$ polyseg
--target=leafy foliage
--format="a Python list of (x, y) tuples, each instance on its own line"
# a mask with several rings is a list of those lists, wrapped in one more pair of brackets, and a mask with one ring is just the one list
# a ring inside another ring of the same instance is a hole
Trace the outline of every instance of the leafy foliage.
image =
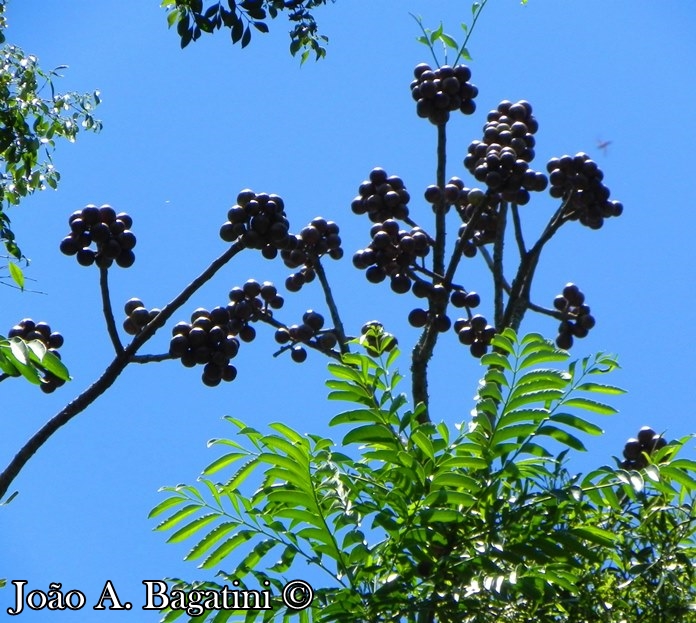
[[(100, 101), (98, 91), (82, 95), (74, 92), (56, 93), (54, 82), (63, 66), (49, 71), (40, 68), (36, 57), (13, 45), (6, 44), (0, 50), (0, 157), (5, 172), (0, 172), (0, 238), (12, 258), (21, 259), (22, 254), (11, 228), (7, 207), (18, 205), (22, 199), (38, 190), (57, 187), (60, 175), (53, 165), (51, 155), (59, 137), (74, 143), (80, 129), (98, 131), (102, 124), (93, 117), (93, 111)], [(21, 288), (25, 287), (22, 272), (17, 264), (9, 262), (10, 277)], [(0, 22), (0, 29), (6, 26), (4, 16)], [(1, 3), (0, 13), (4, 12), (5, 4)], [(0, 30), (1, 41), (4, 42), (4, 35)]]
[(457, 51), (457, 55), (451, 65), (456, 65), (461, 57), (471, 61), (471, 57), (467, 47), (470, 37), (483, 10), (488, 0), (482, 0), (482, 2), (473, 2), (471, 7), (472, 17), (472, 22), (470, 26), (463, 22), (460, 25), (464, 33), (465, 38), (461, 46), (453, 36), (444, 32), (442, 22), (435, 30), (429, 29), (424, 27), (421, 17), (411, 14), (417, 23), (423, 34), (417, 38), (418, 42), (425, 45), (429, 48), (437, 66), (441, 65), (434, 47), (437, 42), (441, 45), (444, 56), (444, 64), (448, 64), (448, 54), (449, 50), (453, 50)]
[(233, 44), (239, 43), (243, 49), (251, 42), (252, 28), (261, 33), (267, 33), (269, 29), (267, 18), (276, 19), (281, 12), (287, 12), (287, 19), (293, 26), (290, 32), (290, 51), (293, 56), (302, 50), (301, 61), (304, 63), (313, 51), (317, 60), (325, 56), (326, 52), (324, 45), (329, 40), (326, 36), (319, 34), (317, 25), (312, 10), (327, 3), (327, 0), (229, 0), (225, 3), (221, 2), (212, 2), (209, 6), (204, 6), (203, 0), (162, 0), (161, 6), (168, 11), (168, 23), (170, 27), (175, 24), (183, 48), (199, 38), (202, 33), (211, 33), (222, 28), (229, 28)]
[(42, 382), (40, 373), (47, 372), (66, 382), (70, 377), (67, 369), (58, 357), (47, 349), (45, 345), (39, 340), (24, 340), (18, 337), (6, 338), (0, 336), (0, 381), (5, 378), (22, 376), (32, 383), (38, 385)]
[[(198, 560), (202, 569), (219, 569), (224, 582), (240, 579), (268, 580), (278, 594), (295, 562), (302, 559), (324, 570), (328, 584), (317, 590), (309, 613), (314, 621), (617, 621), (647, 606), (672, 617), (689, 609), (694, 593), (691, 558), (695, 555), (692, 510), (696, 463), (674, 458), (687, 439), (663, 447), (643, 473), (603, 467), (583, 478), (566, 470), (567, 453), (585, 450), (579, 434), (601, 435), (602, 430), (587, 416), (612, 414), (617, 411), (599, 398), (623, 391), (602, 381), (618, 364), (606, 353), (567, 364), (568, 354), (537, 334), (518, 338), (510, 328), (494, 338), (495, 351), (482, 358), (486, 371), (478, 391), (471, 420), (452, 430), (446, 423), (418, 423), (419, 406), (409, 411), (405, 395), (397, 393), (401, 376), (393, 368), (399, 354), (390, 337), (377, 326), (364, 339), (368, 352), (345, 354), (341, 363), (330, 363), (329, 399), (352, 403), (353, 407), (336, 415), (330, 424), (349, 427), (339, 448), (329, 439), (300, 433), (278, 422), (267, 435), (227, 417), (245, 443), (223, 438), (210, 442), (225, 452), (205, 469), (197, 486), (165, 487), (166, 497), (149, 515), (164, 518), (156, 529), (169, 532), (169, 542), (194, 541), (186, 560)], [(287, 618), (293, 613), (277, 602), (273, 611), (243, 613), (244, 620)], [(241, 613), (222, 611), (210, 614), (210, 620), (223, 621)], [(202, 584), (177, 581), (183, 589), (200, 589)], [(259, 571), (273, 551), (278, 562)], [(163, 620), (173, 620), (184, 613), (173, 609)], [(253, 475), (260, 484), (254, 491), (248, 481)], [(218, 590), (223, 586), (208, 582), (204, 586)]]

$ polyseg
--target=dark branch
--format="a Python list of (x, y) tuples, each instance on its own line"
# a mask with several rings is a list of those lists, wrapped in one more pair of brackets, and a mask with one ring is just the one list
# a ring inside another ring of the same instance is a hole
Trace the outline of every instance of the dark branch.
[(318, 257), (315, 263), (315, 271), (323, 289), (326, 301), (334, 326), (337, 336), (341, 353), (345, 354), (350, 350), (347, 341), (343, 324), (332, 291), (322, 264)]
[(503, 294), (503, 262), (504, 240), (507, 221), (507, 203), (503, 202), (500, 206), (497, 223), (496, 236), (494, 243), (493, 256), (494, 305), (494, 323), (497, 330), (502, 332), (503, 326), (504, 305)]
[[(423, 331), (418, 342), (412, 351), (412, 391), (414, 406), (422, 403), (426, 406), (426, 410), (418, 417), (421, 422), (431, 421), (427, 409), (429, 403), (428, 390), (427, 367), (437, 341), (438, 332), (431, 321)], [(445, 216), (447, 209), (447, 203), (444, 194), (446, 179), (446, 124), (438, 125), (437, 158), (437, 184), (441, 191), (441, 200), (436, 206), (436, 232), (433, 253), (433, 273), (441, 276), (445, 273), (444, 259), (446, 236), (446, 223)], [(429, 304), (429, 310), (432, 317), (446, 312), (447, 303), (435, 302), (431, 300)]]
[(131, 363), (145, 364), (149, 363), (158, 362), (169, 360), (176, 359), (176, 357), (168, 353), (163, 353), (156, 355), (135, 355), (130, 359)]
[(48, 439), (60, 428), (85, 409), (112, 385), (140, 348), (200, 287), (213, 277), (216, 272), (245, 247), (238, 241), (230, 247), (183, 290), (152, 319), (124, 350), (117, 354), (98, 379), (80, 395), (68, 404), (52, 418), (45, 423), (23, 446), (0, 475), (0, 499), (6, 494), (11, 484), (29, 460)]
[(515, 236), (519, 251), (521, 260), (526, 253), (526, 247), (524, 241), (520, 217), (518, 207), (516, 203), (512, 203), (511, 208), (513, 219), (514, 226)]

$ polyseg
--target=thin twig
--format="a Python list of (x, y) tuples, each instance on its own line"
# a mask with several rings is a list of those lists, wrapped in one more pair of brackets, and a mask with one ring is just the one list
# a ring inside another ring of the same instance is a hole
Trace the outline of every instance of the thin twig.
[(145, 364), (149, 363), (158, 362), (175, 359), (178, 358), (168, 353), (161, 353), (163, 354), (151, 355), (135, 355), (130, 359), (131, 363)]
[[(494, 265), (492, 257), (484, 245), (480, 247), (478, 247), (478, 251), (484, 259), (488, 267), (493, 275), (494, 269)], [(504, 291), (509, 295), (511, 291), (511, 287), (507, 280), (505, 279), (504, 275), (501, 275), (501, 281)]]
[(445, 277), (434, 272), (423, 266), (414, 265), (410, 271), (406, 271), (408, 275), (413, 277), (412, 273), (419, 272), (431, 278), (435, 283), (443, 282), (445, 279)]
[(470, 37), (476, 25), (478, 19), (481, 13), (486, 5), (488, 0), (483, 0), (479, 6), (473, 18), (471, 27), (469, 28), (464, 41), (455, 60), (453, 64), (456, 66), (463, 53), (466, 51), (466, 47)]
[(344, 327), (329, 283), (324, 269), (319, 257), (317, 257), (314, 268), (321, 285), (324, 292), (325, 298), (337, 335), (340, 349), (342, 354), (346, 354), (350, 351), (346, 337)]
[[(275, 358), (279, 356), (288, 350), (292, 349), (296, 345), (307, 346), (339, 361), (341, 360), (341, 354), (334, 351), (321, 348), (318, 344), (311, 342), (296, 342), (294, 341), (279, 348), (272, 356)], [(262, 313), (256, 320), (277, 328), (287, 328), (288, 325), (277, 320), (274, 317), (267, 313)], [(346, 337), (346, 342), (350, 341), (350, 338)]]
[[(472, 231), (475, 227), (477, 221), (486, 204), (483, 202), (476, 207), (470, 219), (466, 222), (465, 229), (459, 237), (445, 274), (445, 283), (451, 283), (457, 269), (462, 256), (462, 251), (466, 243), (471, 237)], [(460, 213), (462, 217), (464, 216)]]
[(422, 23), (422, 18), (418, 17), (411, 13), (408, 14), (416, 21), (420, 28), (426, 41), (426, 43), (432, 54), (435, 61), (435, 65), (439, 67), (439, 62), (427, 32)]
[(60, 428), (85, 409), (111, 386), (136, 354), (138, 350), (182, 305), (186, 303), (191, 296), (240, 251), (244, 248), (240, 241), (229, 247), (223, 254), (214, 261), (152, 319), (124, 350), (118, 353), (99, 378), (88, 388), (43, 425), (23, 446), (0, 475), (0, 499), (5, 496), (11, 484), (29, 460), (48, 439)]
[(103, 313), (106, 322), (107, 330), (115, 351), (117, 355), (123, 351), (123, 346), (116, 327), (111, 302), (108, 281), (108, 269), (104, 268), (100, 268), (100, 288), (102, 300)]
[(554, 214), (534, 246), (525, 254), (520, 263), (516, 277), (513, 281), (507, 307), (504, 315), (503, 326), (510, 327), (516, 331), (519, 327), (530, 302), (532, 280), (542, 251), (544, 246), (567, 220), (566, 208), (572, 197), (572, 193), (563, 203)]
[(546, 308), (538, 305), (528, 301), (527, 305), (528, 309), (554, 318), (559, 320), (563, 320), (563, 314), (559, 311), (551, 309)]

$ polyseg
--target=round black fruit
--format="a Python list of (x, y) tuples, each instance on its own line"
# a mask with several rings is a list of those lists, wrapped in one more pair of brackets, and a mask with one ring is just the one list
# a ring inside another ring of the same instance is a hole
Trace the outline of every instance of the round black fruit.
[(291, 351), (291, 356), (292, 360), (298, 363), (301, 363), (305, 361), (307, 357), (307, 353), (305, 349), (300, 346), (295, 346)]
[(641, 444), (639, 440), (634, 438), (630, 438), (626, 443), (623, 452), (623, 456), (628, 460), (632, 461), (636, 461), (641, 458), (642, 454), (642, 449)]
[(637, 438), (643, 448), (647, 448), (652, 446), (653, 439), (657, 434), (655, 430), (648, 426), (643, 426), (638, 433)]

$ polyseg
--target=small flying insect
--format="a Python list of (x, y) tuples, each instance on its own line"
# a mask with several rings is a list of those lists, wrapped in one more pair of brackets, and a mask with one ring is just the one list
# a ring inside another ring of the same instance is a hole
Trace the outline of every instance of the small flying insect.
[(598, 139), (597, 144), (598, 149), (602, 150), (603, 153), (606, 157), (608, 148), (612, 143), (612, 140), (606, 140)]

